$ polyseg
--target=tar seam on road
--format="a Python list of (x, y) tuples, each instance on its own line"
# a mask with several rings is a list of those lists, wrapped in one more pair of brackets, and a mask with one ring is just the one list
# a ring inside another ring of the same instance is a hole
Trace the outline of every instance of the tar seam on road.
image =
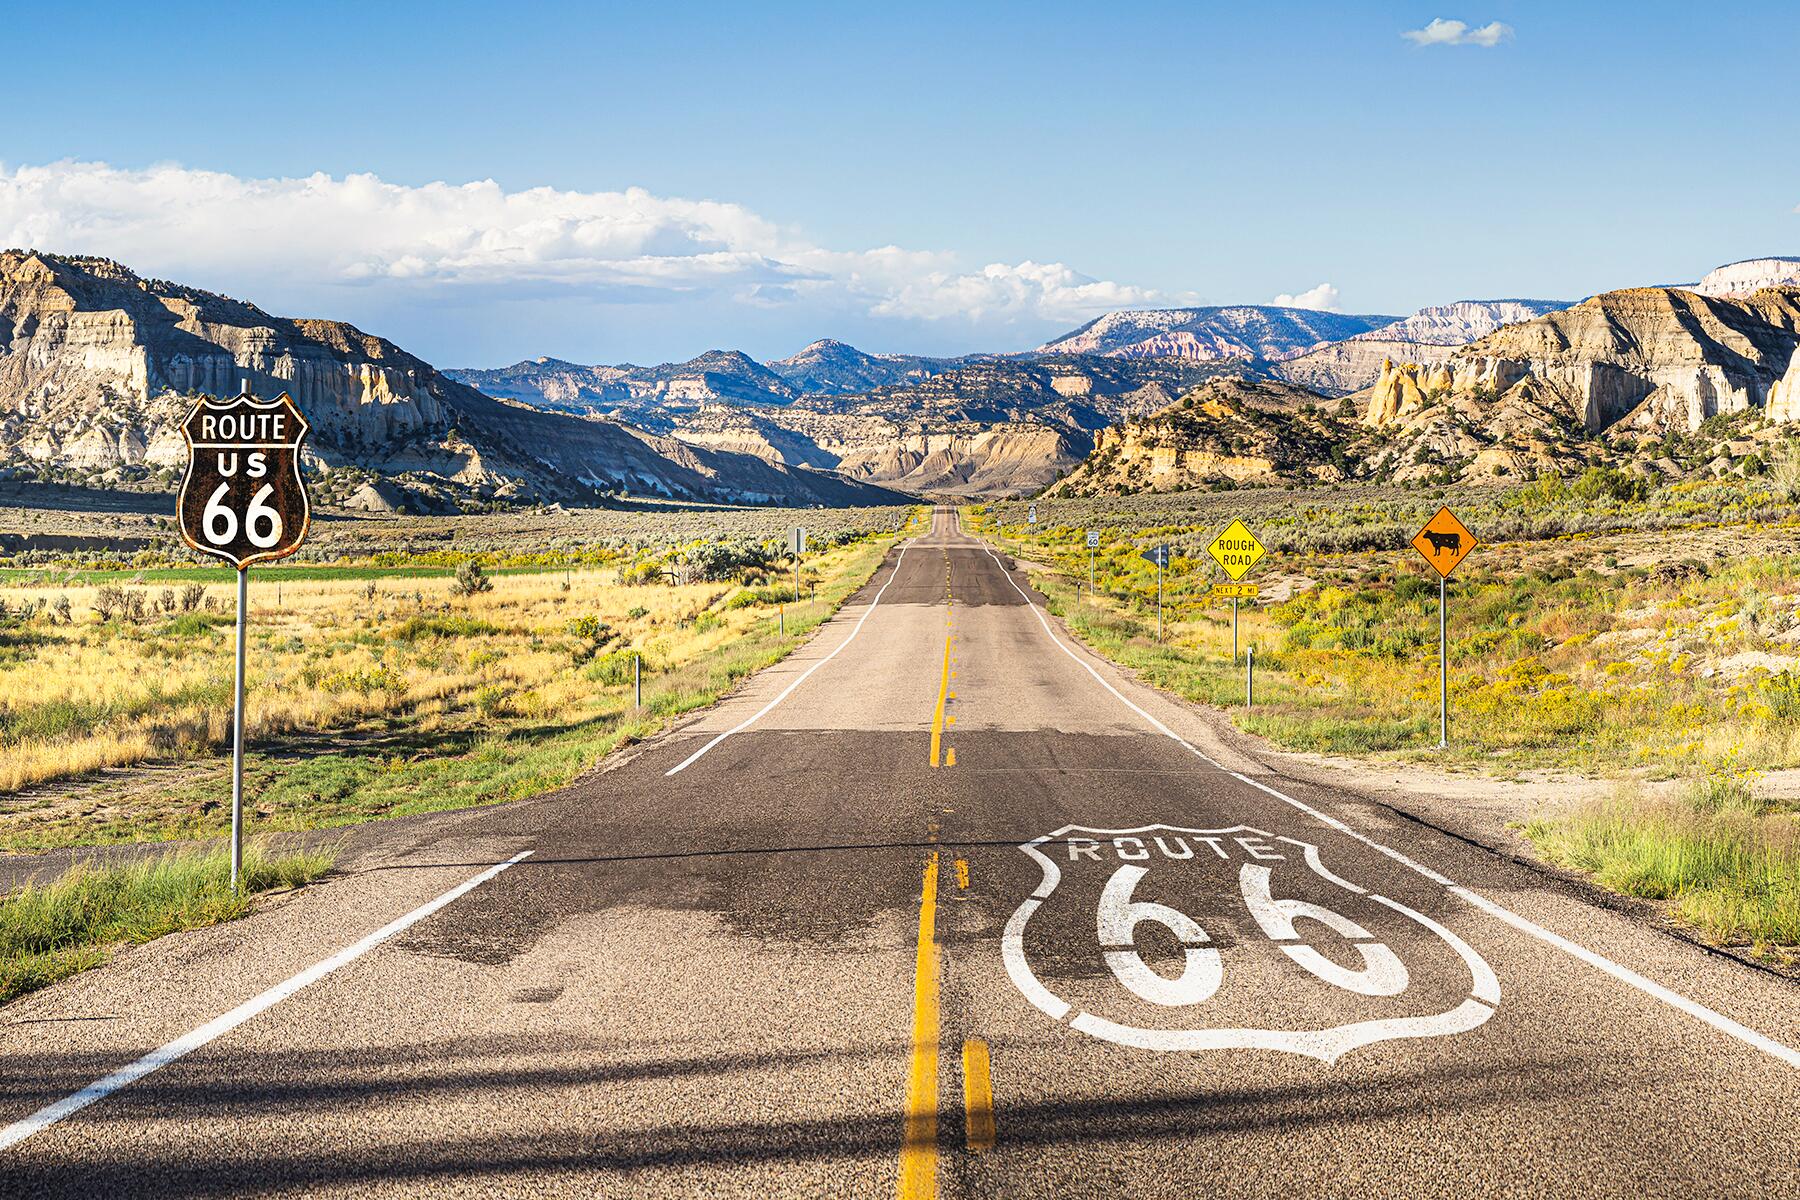
[(856, 638), (863, 626), (876, 609), (887, 589), (898, 576), (907, 551), (915, 544), (909, 541), (902, 549), (889, 578), (877, 592), (868, 609), (858, 621), (844, 641), (805, 671), (765, 706), (736, 726), (717, 735), (674, 767), (665, 772), (666, 777), (681, 772), (727, 738), (744, 730), (769, 713), (818, 669), (830, 661)]
[(445, 893), (393, 921), (349, 947), (270, 988), (184, 1036), (153, 1051), (125, 1067), (1, 1130), (0, 1150), (8, 1149), (118, 1090), (204, 1046), (344, 966), (376, 946), (436, 912), (534, 853), (530, 849), (486, 870)]
[(1043, 613), (1018, 584), (990, 548), (983, 547), (1037, 617), (1047, 637), (1106, 690), (1160, 732), (1222, 772), (1289, 805), (1416, 872), (1493, 917), (1714, 1028), (1793, 1067), (1800, 1068), (1800, 1052), (1707, 1007), (1507, 909), (1401, 853), (1370, 838), (1341, 821), (1244, 774), (1223, 767), (1122, 694), (1055, 635)]
[(934, 849), (926, 863), (923, 878), (915, 972), (915, 1000), (910, 1061), (897, 1192), (898, 1200), (932, 1200), (936, 1197), (937, 1135), (938, 1102), (939, 976), (938, 948), (935, 936), (936, 897), (940, 854)]

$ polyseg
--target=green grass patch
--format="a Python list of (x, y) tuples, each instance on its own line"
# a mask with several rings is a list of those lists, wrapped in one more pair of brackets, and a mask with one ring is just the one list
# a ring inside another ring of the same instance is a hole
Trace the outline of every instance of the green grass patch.
[(429, 638), (452, 638), (495, 635), (504, 632), (500, 627), (484, 620), (460, 615), (422, 615), (411, 617), (393, 630), (390, 636), (395, 640), (411, 644)]
[(1533, 822), (1524, 831), (1548, 860), (1588, 873), (1602, 886), (1623, 894), (1667, 903), (1674, 915), (1717, 944), (1749, 946), (1761, 953), (1791, 960), (1800, 948), (1800, 828), (1792, 814), (1765, 812), (1742, 784), (1714, 779), (1691, 784), (1674, 798), (1652, 801), (1630, 791), (1561, 820)]
[(229, 889), (229, 852), (173, 854), (115, 867), (76, 866), (46, 886), (29, 885), (0, 902), (0, 1004), (100, 963), (120, 944), (142, 943), (172, 932), (215, 924), (247, 914), (255, 894), (310, 883), (326, 873), (335, 861), (336, 850), (316, 850), (272, 856), (253, 846), (245, 850), (242, 892)]

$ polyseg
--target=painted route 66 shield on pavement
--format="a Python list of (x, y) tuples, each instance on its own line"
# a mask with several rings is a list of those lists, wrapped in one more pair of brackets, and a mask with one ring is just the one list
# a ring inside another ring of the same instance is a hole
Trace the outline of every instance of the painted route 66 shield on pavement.
[(1501, 999), (1497, 977), (1477, 952), (1435, 919), (1331, 871), (1313, 844), (1244, 826), (1205, 830), (1155, 825), (1126, 830), (1069, 826), (1019, 847), (1043, 869), (1042, 884), (1012, 914), (1001, 941), (1006, 968), (1016, 987), (1047, 1017), (1104, 1041), (1155, 1051), (1250, 1049), (1292, 1052), (1331, 1062), (1360, 1047), (1391, 1039), (1444, 1037), (1472, 1030), (1488, 1020)]
[(240, 569), (252, 563), (280, 558), (298, 549), (311, 519), (308, 499), (300, 471), (299, 450), (310, 426), (286, 392), (265, 402), (246, 393), (226, 400), (202, 395), (181, 425), (190, 449), (189, 462), (178, 500), (179, 525), (185, 540), (198, 551), (227, 560)]

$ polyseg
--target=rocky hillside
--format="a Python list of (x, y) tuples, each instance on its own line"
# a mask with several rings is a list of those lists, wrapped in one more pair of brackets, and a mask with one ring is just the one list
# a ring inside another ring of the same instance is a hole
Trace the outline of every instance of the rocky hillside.
[(1277, 361), (1383, 326), (1396, 319), (1388, 316), (1363, 316), (1269, 306), (1225, 306), (1178, 309), (1123, 311), (1106, 314), (1042, 346), (1038, 353), (1098, 355), (1123, 358), (1176, 357), (1206, 361), (1238, 359)]
[(16, 475), (170, 486), (186, 453), (176, 425), (195, 392), (229, 395), (245, 384), (261, 394), (290, 391), (313, 426), (307, 451), (330, 499), (333, 468), (353, 468), (348, 478), (387, 477), (425, 508), (509, 498), (579, 498), (616, 490), (698, 499), (803, 503), (884, 502), (887, 494), (842, 477), (691, 445), (614, 422), (584, 419), (504, 403), (444, 376), (392, 344), (335, 321), (282, 319), (244, 302), (160, 280), (144, 279), (108, 260), (0, 251), (0, 469)]
[(1344, 395), (1374, 384), (1385, 360), (1432, 365), (1447, 360), (1455, 348), (1468, 344), (1508, 324), (1529, 320), (1567, 306), (1565, 301), (1509, 300), (1467, 301), (1421, 309), (1409, 317), (1289, 359), (1270, 368), (1272, 375), (1328, 395)]
[(1377, 438), (1358, 425), (1355, 407), (1279, 381), (1232, 376), (1211, 380), (1159, 411), (1100, 432), (1091, 455), (1051, 491), (1051, 495), (1113, 495), (1256, 484), (1337, 482), (1360, 473), (1362, 461)]

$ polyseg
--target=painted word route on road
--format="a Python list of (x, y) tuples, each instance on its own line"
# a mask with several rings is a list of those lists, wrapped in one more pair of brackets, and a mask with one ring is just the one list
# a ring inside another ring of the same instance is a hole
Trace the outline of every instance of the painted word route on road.
[(1209, 545), (1209, 552), (1234, 581), (1242, 578), (1267, 552), (1262, 544), (1241, 521), (1234, 520), (1230, 526)]

